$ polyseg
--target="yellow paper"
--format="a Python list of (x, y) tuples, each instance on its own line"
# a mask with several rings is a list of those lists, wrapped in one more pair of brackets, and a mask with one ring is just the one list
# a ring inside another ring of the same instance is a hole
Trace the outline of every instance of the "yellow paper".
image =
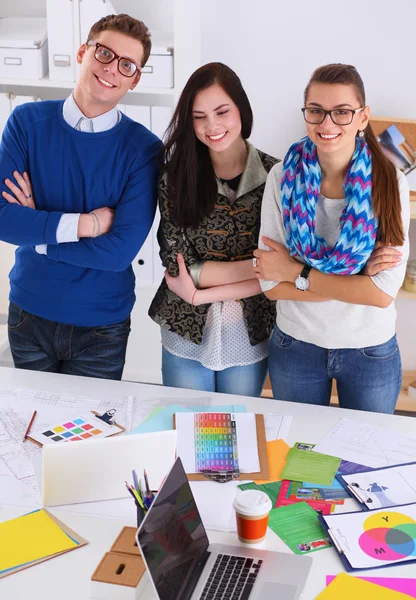
[(77, 543), (72, 540), (49, 516), (43, 509), (21, 517), (0, 523), (0, 571), (8, 569), (67, 550), (77, 547)]
[(317, 596), (315, 600), (351, 600), (355, 598), (369, 600), (408, 600), (412, 598), (407, 595), (355, 577), (341, 572), (327, 587), (326, 589)]
[(283, 439), (278, 439), (267, 442), (267, 448), (269, 468), (269, 480), (255, 480), (255, 483), (260, 484), (269, 482), (280, 481), (280, 474), (285, 464), (287, 454), (290, 448)]

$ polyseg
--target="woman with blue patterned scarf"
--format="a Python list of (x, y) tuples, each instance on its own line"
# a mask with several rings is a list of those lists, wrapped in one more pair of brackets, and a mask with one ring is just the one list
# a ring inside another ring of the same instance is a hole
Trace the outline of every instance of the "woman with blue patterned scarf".
[(283, 163), (276, 164), (269, 174), (263, 199), (259, 249), (255, 251), (255, 269), (267, 298), (277, 300), (277, 318), (271, 341), (269, 365), (273, 394), (276, 399), (325, 405), (329, 405), (333, 380), (336, 381), (340, 405), (345, 408), (393, 413), (401, 385), (401, 361), (395, 333), (396, 314), (394, 300), (402, 284), (409, 252), (408, 233), (410, 215), (409, 190), (405, 177), (382, 153), (369, 123), (370, 110), (366, 103), (363, 81), (355, 68), (349, 65), (333, 64), (317, 68), (306, 88), (302, 112), (306, 123), (307, 136), (290, 147)]

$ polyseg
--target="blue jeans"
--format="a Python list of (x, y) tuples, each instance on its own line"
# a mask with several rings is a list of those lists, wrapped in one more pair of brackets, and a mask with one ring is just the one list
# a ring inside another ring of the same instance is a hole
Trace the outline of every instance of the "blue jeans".
[(163, 384), (166, 386), (231, 394), (259, 397), (263, 388), (267, 372), (268, 360), (267, 358), (250, 365), (232, 367), (219, 371), (215, 371), (207, 368), (197, 361), (176, 356), (162, 347), (162, 372)]
[(276, 326), (272, 334), (269, 353), (269, 369), (274, 399), (321, 405), (329, 405), (332, 385), (332, 378), (336, 380), (340, 407), (344, 408), (392, 414), (401, 388), (402, 373), (400, 353), (395, 335), (383, 344), (369, 347), (354, 349), (347, 348), (330, 350), (308, 343), (300, 341), (286, 334)]
[(124, 366), (128, 338), (130, 331), (130, 317), (121, 323), (113, 325), (96, 327), (81, 327), (57, 323), (32, 315), (10, 302), (9, 308), (8, 323), (9, 341), (15, 367), (25, 369), (118, 380), (121, 379)]

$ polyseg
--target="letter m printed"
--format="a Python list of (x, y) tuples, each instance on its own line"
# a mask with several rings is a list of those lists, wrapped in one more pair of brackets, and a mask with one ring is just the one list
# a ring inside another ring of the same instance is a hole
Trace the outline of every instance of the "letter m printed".
[(374, 549), (376, 554), (380, 554), (385, 553), (385, 552), (384, 548), (380, 548), (378, 549), (376, 548)]

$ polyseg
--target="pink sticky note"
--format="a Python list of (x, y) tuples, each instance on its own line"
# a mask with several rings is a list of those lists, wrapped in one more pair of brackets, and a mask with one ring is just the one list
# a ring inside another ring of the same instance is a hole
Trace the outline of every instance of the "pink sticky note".
[[(376, 577), (358, 577), (364, 580), (381, 586), (386, 588), (406, 594), (411, 597), (416, 598), (416, 579), (410, 578), (398, 578)], [(326, 575), (326, 585), (328, 586), (331, 581), (337, 576), (333, 575)]]

